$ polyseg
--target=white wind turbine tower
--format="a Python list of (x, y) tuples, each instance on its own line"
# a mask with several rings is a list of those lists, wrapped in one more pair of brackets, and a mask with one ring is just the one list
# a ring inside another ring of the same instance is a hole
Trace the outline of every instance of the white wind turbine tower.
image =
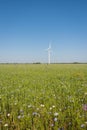
[(48, 64), (50, 64), (50, 60), (51, 50), (51, 45), (49, 43), (49, 46), (47, 50), (45, 51), (48, 51)]

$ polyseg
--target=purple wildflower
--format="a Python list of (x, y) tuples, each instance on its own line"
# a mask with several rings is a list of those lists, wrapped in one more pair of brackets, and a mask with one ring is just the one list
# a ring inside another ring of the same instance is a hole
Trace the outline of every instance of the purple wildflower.
[(87, 111), (87, 104), (84, 104), (83, 106), (83, 110), (86, 111)]

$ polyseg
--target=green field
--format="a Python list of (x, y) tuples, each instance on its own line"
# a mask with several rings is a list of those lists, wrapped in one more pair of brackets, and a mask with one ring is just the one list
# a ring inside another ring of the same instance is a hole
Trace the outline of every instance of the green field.
[(44, 64), (0, 64), (0, 130), (87, 130), (87, 64), (52, 64), (48, 65)]

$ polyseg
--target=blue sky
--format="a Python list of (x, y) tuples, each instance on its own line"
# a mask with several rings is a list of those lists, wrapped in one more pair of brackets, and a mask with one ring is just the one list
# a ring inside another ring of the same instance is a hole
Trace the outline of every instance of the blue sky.
[(47, 52), (44, 50), (47, 49), (49, 45), (49, 43), (51, 43), (52, 49), (51, 58), (51, 62), (87, 62), (87, 0), (0, 0), (0, 62), (47, 62)]

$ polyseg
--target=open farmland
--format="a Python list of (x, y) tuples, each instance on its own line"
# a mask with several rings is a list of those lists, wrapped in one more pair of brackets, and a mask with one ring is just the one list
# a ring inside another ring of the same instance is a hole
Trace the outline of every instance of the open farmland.
[(87, 130), (87, 64), (49, 64), (51, 65), (41, 64), (1, 64), (0, 67), (0, 130)]

